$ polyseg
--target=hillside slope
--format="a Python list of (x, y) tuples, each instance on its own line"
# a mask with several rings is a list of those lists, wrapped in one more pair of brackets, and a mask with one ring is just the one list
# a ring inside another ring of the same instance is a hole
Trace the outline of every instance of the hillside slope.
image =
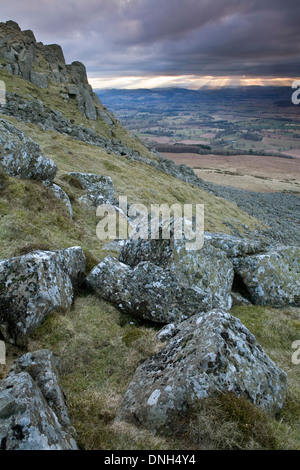
[[(32, 31), (22, 31), (15, 22), (0, 23), (0, 78), (6, 85), (6, 104), (0, 108), (1, 147), (0, 192), (0, 259), (5, 259), (44, 252), (81, 246), (86, 259), (86, 276), (109, 254), (118, 255), (113, 246), (106, 247), (107, 240), (98, 240), (96, 230), (99, 219), (96, 215), (96, 205), (85, 203), (89, 195), (74, 173), (94, 174), (111, 179), (115, 198), (126, 195), (130, 204), (144, 203), (150, 210), (151, 204), (205, 204), (205, 228), (207, 232), (253, 238), (267, 227), (262, 222), (243, 211), (234, 203), (214, 195), (190, 169), (167, 162), (158, 154), (145, 147), (142, 142), (130, 134), (102, 104), (89, 85), (84, 65), (78, 62), (66, 64), (60, 47), (56, 45), (45, 46), (36, 40)], [(24, 353), (49, 348), (54, 354), (59, 367), (61, 384), (65, 393), (72, 423), (77, 431), (79, 445), (85, 449), (195, 449), (209, 445), (210, 436), (203, 437), (195, 428), (198, 417), (212, 416), (216, 423), (230, 423), (231, 429), (239, 428), (234, 442), (227, 446), (247, 448), (295, 448), (299, 446), (299, 430), (300, 400), (296, 367), (290, 367), (289, 345), (299, 337), (299, 308), (294, 305), (279, 310), (268, 305), (234, 306), (234, 315), (241, 318), (280, 367), (289, 372), (290, 387), (286, 405), (279, 421), (260, 412), (251, 404), (245, 405), (243, 419), (247, 416), (251, 423), (251, 431), (248, 436), (240, 424), (238, 415), (239, 401), (225, 404), (224, 413), (220, 418), (214, 414), (219, 405), (208, 403), (204, 414), (194, 407), (186, 419), (192, 424), (184, 427), (185, 431), (177, 436), (156, 436), (148, 429), (142, 429), (131, 423), (115, 420), (123, 396), (139, 364), (151, 356), (159, 353), (164, 345), (157, 338), (157, 333), (162, 326), (122, 311), (113, 303), (98, 296), (83, 283), (75, 292), (71, 308), (54, 309), (21, 345), (6, 340), (7, 354), (6, 375), (14, 361)], [(48, 182), (46, 177), (32, 179), (11, 173), (11, 168), (3, 164), (8, 147), (18, 148), (11, 135), (17, 136), (30, 147), (33, 139), (46, 161), (52, 161), (57, 167), (55, 178)], [(215, 255), (226, 258), (216, 247), (209, 247), (208, 256), (209, 262)], [(53, 189), (53, 185), (58, 185), (67, 197), (59, 198)], [(220, 436), (216, 447), (225, 446), (224, 435)], [(268, 334), (264, 335), (262, 321), (267, 325)], [(9, 283), (0, 292), (4, 296)], [(236, 407), (228, 415), (229, 406)], [(1, 335), (2, 340), (7, 332), (3, 329)], [(0, 306), (7, 308), (6, 299)], [(162, 267), (158, 266), (157, 272), (164, 272)], [(233, 277), (233, 267), (227, 270)], [(209, 265), (203, 269), (209, 271)]]

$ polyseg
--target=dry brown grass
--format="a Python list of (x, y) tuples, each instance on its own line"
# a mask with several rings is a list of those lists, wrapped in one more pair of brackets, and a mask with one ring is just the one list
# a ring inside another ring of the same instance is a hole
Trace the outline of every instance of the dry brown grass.
[(299, 159), (287, 159), (276, 157), (249, 155), (233, 155), (229, 156), (221, 155), (201, 155), (185, 153), (180, 154), (172, 153), (165, 153), (164, 156), (173, 160), (178, 164), (184, 163), (192, 167), (197, 175), (201, 178), (212, 183), (260, 192), (267, 192), (288, 191), (300, 193), (300, 168)]

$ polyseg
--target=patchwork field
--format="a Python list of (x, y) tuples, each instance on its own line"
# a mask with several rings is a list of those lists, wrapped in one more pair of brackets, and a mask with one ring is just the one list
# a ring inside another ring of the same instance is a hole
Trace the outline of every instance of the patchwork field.
[(193, 168), (198, 176), (209, 182), (262, 192), (288, 192), (299, 195), (300, 189), (300, 121), (299, 108), (291, 103), (291, 89), (287, 87), (248, 87), (236, 89), (194, 90), (178, 89), (142, 90), (102, 90), (99, 95), (103, 102), (109, 106), (128, 129), (135, 133), (146, 143), (177, 163), (185, 163)]

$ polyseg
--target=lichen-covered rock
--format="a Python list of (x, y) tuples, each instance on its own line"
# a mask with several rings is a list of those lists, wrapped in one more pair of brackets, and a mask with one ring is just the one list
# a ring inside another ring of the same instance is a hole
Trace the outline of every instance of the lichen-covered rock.
[[(195, 261), (194, 265), (190, 258), (188, 265), (181, 257), (177, 263), (169, 267), (161, 267), (149, 261), (141, 262), (136, 266), (132, 268), (119, 261), (112, 256), (108, 256), (97, 266), (91, 272), (87, 278), (87, 283), (98, 295), (111, 302), (117, 307), (123, 311), (138, 317), (156, 322), (165, 323), (179, 322), (191, 316), (200, 309), (205, 311), (214, 307), (230, 303), (230, 291), (233, 275), (231, 264), (225, 260), (225, 267), (220, 265), (221, 275), (217, 277), (217, 266), (215, 270), (215, 279), (209, 279), (211, 271), (206, 259), (203, 260), (203, 272), (200, 271), (201, 265)], [(225, 268), (228, 277), (224, 276)], [(222, 280), (223, 284), (219, 285)]]
[(231, 258), (236, 257), (243, 256), (247, 256), (260, 253), (266, 251), (267, 243), (262, 240), (252, 240), (245, 238), (240, 238), (232, 235), (220, 233), (215, 233), (205, 232), (205, 240), (215, 247), (220, 249), (225, 252), (227, 256)]
[(174, 323), (170, 323), (161, 329), (157, 334), (157, 340), (161, 342), (164, 342), (169, 340), (179, 332), (179, 331)]
[(120, 253), (121, 250), (125, 243), (125, 240), (115, 240), (111, 242), (109, 242), (107, 243), (102, 246), (102, 250), (105, 251), (110, 251), (118, 253)]
[(231, 298), (230, 294), (234, 275), (232, 263), (227, 257), (225, 252), (213, 246), (206, 241), (200, 250), (187, 250), (187, 241), (184, 239), (174, 240), (171, 235), (170, 239), (155, 240), (133, 239), (128, 239), (120, 253), (119, 260), (127, 264), (132, 267), (138, 266), (141, 262), (148, 261), (166, 270), (166, 276), (171, 275), (174, 280), (179, 285), (201, 295), (202, 299), (197, 308), (193, 313), (200, 310), (206, 311), (216, 307), (229, 309), (231, 306)]
[(247, 299), (244, 297), (238, 292), (232, 291), (234, 292), (231, 292), (232, 301), (232, 305), (235, 306), (242, 306), (251, 305), (251, 302)]
[(300, 306), (300, 247), (279, 246), (274, 248), (266, 253), (234, 259), (234, 269), (244, 284), (244, 288), (246, 289), (252, 303), (259, 305), (269, 305), (275, 307), (280, 307), (285, 305)]
[(59, 375), (55, 364), (53, 355), (51, 351), (46, 349), (27, 353), (15, 361), (9, 374), (9, 377), (22, 372), (28, 372), (41, 391), (48, 404), (55, 413), (60, 424), (65, 428), (69, 428), (71, 425), (65, 401), (64, 394), (59, 383)]
[(146, 427), (155, 432), (176, 432), (176, 419), (188, 412), (189, 408), (199, 400), (220, 393), (232, 393), (239, 397), (244, 396), (257, 406), (268, 413), (275, 414), (281, 409), (285, 401), (287, 389), (286, 374), (271, 360), (257, 343), (255, 338), (241, 322), (224, 311), (215, 310), (205, 313), (197, 314), (177, 326), (179, 330), (162, 351), (148, 359), (138, 367), (122, 401), (116, 420), (122, 420)]
[(27, 337), (45, 318), (50, 312), (60, 310), (64, 311), (70, 308), (73, 302), (74, 288), (82, 281), (85, 270), (85, 257), (81, 247), (73, 247), (53, 252), (39, 251), (19, 257), (0, 261), (0, 330), (3, 336), (7, 341), (21, 345), (25, 342)]
[(111, 118), (108, 113), (104, 111), (99, 109), (98, 111), (98, 115), (105, 123), (109, 125), (113, 125), (113, 122)]
[(71, 172), (67, 174), (77, 179), (80, 183), (83, 188), (87, 190), (86, 197), (90, 204), (97, 207), (99, 205), (112, 203), (114, 198), (114, 189), (112, 181), (109, 176), (105, 176), (88, 173)]
[(48, 349), (26, 354), (16, 361), (11, 371), (5, 380), (0, 381), (0, 444), (1, 450), (79, 450), (75, 440), (76, 433), (70, 422), (64, 396), (59, 384), (57, 372), (53, 363), (52, 353)]
[(31, 82), (39, 87), (44, 89), (48, 87), (48, 80), (45, 74), (44, 73), (40, 73), (33, 71), (31, 71)]
[(73, 212), (71, 202), (68, 196), (64, 190), (59, 186), (56, 184), (52, 183), (49, 187), (54, 193), (56, 197), (64, 202), (65, 204), (71, 219), (73, 218)]
[(52, 160), (42, 155), (40, 146), (30, 138), (25, 136), (25, 134), (4, 119), (0, 119), (0, 164), (6, 173), (12, 176), (24, 179), (33, 179), (39, 181), (44, 181), (49, 182), (53, 180), (57, 171), (57, 167)]

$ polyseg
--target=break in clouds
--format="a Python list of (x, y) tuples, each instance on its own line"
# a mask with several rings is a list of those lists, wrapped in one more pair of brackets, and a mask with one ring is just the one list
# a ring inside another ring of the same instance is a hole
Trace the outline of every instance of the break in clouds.
[(284, 77), (297, 77), (299, 73), (300, 40), (299, 35), (300, 1), (296, 0), (100, 0), (50, 0), (29, 0), (25, 2), (11, 0), (1, 4), (1, 21), (12, 19), (18, 22), (21, 28), (34, 30), (37, 39), (45, 43), (57, 43), (62, 45), (67, 61), (81, 60), (87, 67), (90, 77), (102, 76), (191, 75), (208, 75), (217, 76), (234, 75)]

